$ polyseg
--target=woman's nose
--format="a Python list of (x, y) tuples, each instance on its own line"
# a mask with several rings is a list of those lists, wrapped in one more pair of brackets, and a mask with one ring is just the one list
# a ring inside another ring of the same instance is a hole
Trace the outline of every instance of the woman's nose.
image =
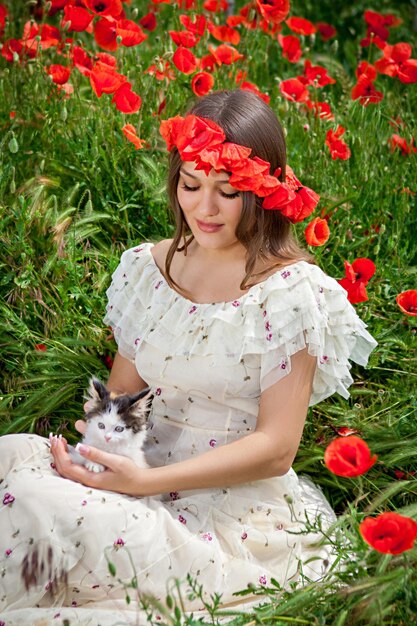
[(207, 190), (202, 193), (199, 203), (199, 212), (203, 215), (209, 216), (212, 215), (217, 215), (219, 211), (219, 208), (217, 203), (215, 191)]

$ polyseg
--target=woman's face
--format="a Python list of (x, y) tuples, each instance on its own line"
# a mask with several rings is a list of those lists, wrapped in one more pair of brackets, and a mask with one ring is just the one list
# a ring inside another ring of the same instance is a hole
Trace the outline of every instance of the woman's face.
[(242, 213), (242, 193), (232, 187), (228, 181), (230, 175), (223, 171), (217, 172), (212, 169), (208, 176), (201, 170), (196, 170), (194, 162), (182, 162), (177, 189), (177, 198), (186, 220), (198, 244), (205, 248), (212, 249), (220, 249), (229, 247), (237, 244), (236, 230)]

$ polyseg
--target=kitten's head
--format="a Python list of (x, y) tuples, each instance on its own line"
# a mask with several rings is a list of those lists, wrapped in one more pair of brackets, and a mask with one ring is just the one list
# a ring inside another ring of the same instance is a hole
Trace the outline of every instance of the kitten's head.
[(102, 437), (108, 443), (112, 441), (121, 441), (146, 429), (148, 415), (152, 398), (151, 390), (147, 388), (133, 395), (128, 394), (118, 395), (108, 391), (104, 385), (97, 378), (91, 378), (86, 399), (90, 401), (91, 407), (86, 414), (89, 430), (96, 426), (98, 430), (94, 435)]

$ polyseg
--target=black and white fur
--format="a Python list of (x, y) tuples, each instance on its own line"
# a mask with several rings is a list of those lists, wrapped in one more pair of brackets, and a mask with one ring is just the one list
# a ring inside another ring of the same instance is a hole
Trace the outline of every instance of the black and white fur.
[[(91, 378), (86, 398), (91, 405), (86, 415), (87, 427), (82, 440), (83, 444), (101, 449), (106, 452), (122, 455), (130, 458), (140, 467), (145, 468), (149, 467), (144, 456), (143, 448), (147, 433), (147, 418), (152, 397), (151, 390), (147, 388), (134, 395), (116, 395), (108, 391), (104, 385), (96, 378)], [(73, 462), (84, 465), (89, 470), (93, 472), (101, 472), (106, 469), (103, 465), (91, 461), (80, 455), (73, 446), (68, 446), (68, 451)]]

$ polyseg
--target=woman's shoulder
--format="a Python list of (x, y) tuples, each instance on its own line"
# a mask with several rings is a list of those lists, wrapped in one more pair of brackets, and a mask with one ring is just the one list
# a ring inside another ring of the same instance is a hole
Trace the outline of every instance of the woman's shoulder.
[(173, 241), (173, 239), (165, 239), (159, 241), (155, 243), (152, 247), (151, 253), (155, 262), (159, 268), (165, 268), (165, 260)]

